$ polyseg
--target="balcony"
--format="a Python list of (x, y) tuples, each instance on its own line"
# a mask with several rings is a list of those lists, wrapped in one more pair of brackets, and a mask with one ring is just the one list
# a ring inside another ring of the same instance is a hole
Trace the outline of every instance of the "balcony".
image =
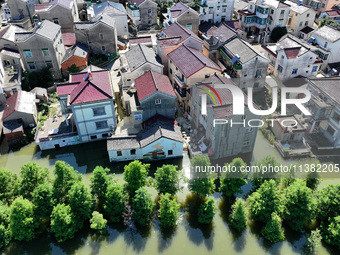
[(175, 73), (174, 77), (176, 81), (180, 86), (181, 87), (187, 87), (186, 82), (185, 84), (184, 78), (181, 77), (176, 74)]
[(227, 61), (229, 66), (230, 66), (235, 70), (242, 70), (242, 65), (240, 63), (236, 63), (232, 64), (231, 62), (231, 58), (220, 48), (219, 50), (218, 48), (219, 53), (221, 54), (224, 59), (225, 60)]
[(268, 17), (268, 12), (266, 13), (259, 12), (257, 9), (256, 14), (256, 16), (262, 19), (263, 18), (267, 19)]

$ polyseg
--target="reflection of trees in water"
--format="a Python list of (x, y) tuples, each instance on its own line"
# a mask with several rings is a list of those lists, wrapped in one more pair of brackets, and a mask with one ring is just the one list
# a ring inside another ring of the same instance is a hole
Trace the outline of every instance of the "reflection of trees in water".
[(185, 226), (190, 241), (191, 241), (197, 245), (204, 243), (208, 250), (213, 250), (213, 243), (214, 233), (213, 231), (214, 227), (213, 222), (209, 224), (200, 224), (197, 219), (198, 219), (198, 213), (200, 205), (206, 201), (197, 196), (190, 194), (188, 194), (185, 202), (183, 206), (186, 212), (185, 217), (188, 224), (182, 223), (186, 225)]

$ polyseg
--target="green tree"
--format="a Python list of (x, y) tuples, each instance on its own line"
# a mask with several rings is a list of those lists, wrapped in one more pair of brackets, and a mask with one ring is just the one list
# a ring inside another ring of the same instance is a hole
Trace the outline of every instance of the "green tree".
[(216, 211), (215, 202), (214, 198), (210, 197), (206, 202), (200, 205), (198, 212), (198, 222), (202, 224), (207, 224), (211, 223), (214, 217)]
[(249, 207), (252, 218), (259, 221), (265, 222), (269, 221), (273, 212), (279, 213), (281, 210), (281, 203), (280, 194), (276, 183), (274, 180), (270, 180), (264, 182), (257, 191), (252, 194), (249, 198)]
[[(205, 156), (201, 154), (192, 158), (191, 161), (192, 171), (194, 174), (193, 178), (189, 180), (188, 186), (189, 190), (198, 196), (202, 198), (204, 198), (214, 193), (215, 189), (215, 183), (214, 185), (215, 178), (211, 178), (211, 176), (208, 176), (208, 172), (204, 172), (206, 168), (210, 166), (210, 159), (206, 156)], [(202, 172), (197, 172), (199, 171), (198, 168)]]
[(91, 217), (90, 222), (91, 226), (90, 224), (91, 229), (98, 230), (102, 230), (106, 228), (107, 220), (102, 217), (104, 216), (100, 213), (96, 211), (95, 210), (92, 214), (92, 219)]
[(124, 171), (123, 176), (124, 174), (124, 179), (126, 182), (126, 189), (131, 199), (134, 196), (136, 191), (140, 188), (146, 185), (147, 177), (150, 165), (151, 164), (144, 164), (137, 160), (135, 160), (128, 165), (124, 167)]
[(55, 164), (54, 172), (56, 177), (55, 178), (53, 185), (53, 195), (56, 200), (57, 203), (61, 203), (66, 202), (68, 192), (74, 184), (81, 181), (82, 179), (82, 175), (78, 173), (68, 164), (63, 161), (57, 161)]
[(321, 239), (322, 239), (320, 230), (319, 229), (315, 229), (317, 230), (311, 231), (311, 233), (307, 239), (306, 243), (304, 246), (304, 252), (307, 254), (315, 255), (317, 254), (317, 250), (318, 248), (321, 244)]
[(268, 240), (273, 243), (275, 243), (284, 240), (284, 232), (282, 229), (281, 220), (279, 216), (274, 212), (275, 213), (272, 213), (270, 220), (266, 223), (265, 227), (262, 229), (261, 234)]
[(151, 196), (144, 187), (142, 187), (136, 191), (136, 194), (132, 200), (132, 210), (134, 218), (137, 223), (142, 226), (145, 226), (149, 224), (152, 213), (153, 207), (153, 202)]
[(74, 214), (77, 224), (78, 229), (82, 228), (84, 221), (90, 219), (94, 206), (94, 200), (92, 195), (84, 183), (80, 182), (73, 184), (68, 194), (71, 209), (73, 214)]
[(80, 68), (76, 66), (77, 65), (73, 63), (68, 69), (68, 72), (71, 73), (78, 73), (80, 70)]
[(333, 217), (340, 215), (340, 184), (336, 185), (328, 185), (322, 189), (317, 193), (317, 218), (321, 220), (328, 220), (328, 218)]
[(10, 220), (9, 215), (10, 215), (10, 211), (9, 207), (1, 202), (0, 203), (0, 249), (8, 245), (11, 239), (11, 235), (9, 227)]
[(20, 175), (21, 179), (20, 192), (24, 198), (30, 199), (32, 198), (32, 194), (35, 188), (49, 179), (49, 173), (48, 169), (44, 169), (35, 162), (29, 162), (22, 166), (21, 168)]
[[(238, 194), (242, 194), (242, 192), (241, 187), (246, 184), (247, 184), (247, 180), (246, 179), (247, 173), (245, 172), (241, 172), (241, 167), (247, 166), (246, 165), (246, 163), (240, 158), (236, 158), (229, 164), (231, 165), (226, 164), (226, 167), (230, 167), (230, 169), (236, 168), (237, 173), (228, 173), (226, 177), (226, 178), (221, 178), (220, 192), (222, 192), (224, 196), (229, 197)], [(232, 178), (228, 178), (229, 177), (234, 177)]]
[(180, 206), (181, 205), (177, 204), (176, 200), (171, 198), (171, 194), (167, 193), (163, 195), (161, 195), (159, 202), (160, 208), (159, 210), (160, 226), (164, 229), (168, 228), (172, 228), (176, 223), (177, 220), (179, 216), (179, 212), (178, 210)]
[(108, 168), (104, 168), (100, 166), (97, 166), (94, 170), (92, 175), (90, 179), (91, 183), (90, 182), (91, 193), (97, 198), (100, 203), (104, 202), (107, 190), (108, 185), (110, 184), (112, 179), (110, 175), (109, 177), (108, 174), (110, 170)]
[(123, 189), (121, 185), (114, 183), (116, 184), (110, 184), (107, 189), (106, 198), (105, 202), (103, 207), (105, 214), (109, 220), (109, 221), (114, 222), (118, 222), (120, 221), (125, 209), (124, 196), (124, 194)]
[(34, 206), (28, 199), (16, 198), (12, 204), (10, 210), (10, 225), (9, 225), (12, 237), (17, 240), (21, 241), (24, 240), (28, 241), (34, 238), (35, 234), (34, 233), (35, 226), (34, 217)]
[(54, 233), (56, 238), (58, 242), (62, 242), (68, 239), (73, 238), (76, 231), (77, 231), (76, 222), (74, 218), (74, 216), (69, 205), (61, 204), (57, 204), (53, 209), (51, 216), (51, 232)]
[(35, 206), (35, 214), (39, 220), (49, 220), (53, 207), (54, 202), (53, 199), (53, 190), (51, 185), (47, 182), (46, 182), (42, 184), (41, 184), (34, 189), (32, 196), (32, 201)]
[(297, 180), (284, 190), (284, 192), (282, 201), (283, 205), (283, 218), (285, 219), (292, 229), (297, 230), (301, 230), (305, 222), (313, 219), (316, 205), (316, 200), (312, 192), (312, 190), (305, 186), (305, 182), (302, 180)]
[(9, 171), (4, 169), (0, 169), (0, 200), (9, 203), (15, 199), (19, 192), (19, 181), (16, 174), (12, 173)]
[(287, 34), (287, 30), (286, 27), (275, 27), (272, 31), (270, 35), (270, 37), (273, 42), (276, 42), (280, 40), (281, 38), (282, 37)]
[(232, 206), (232, 212), (230, 218), (230, 222), (231, 226), (239, 232), (242, 232), (247, 226), (247, 219), (245, 205), (244, 201), (242, 199), (238, 198)]
[(340, 248), (340, 216), (335, 217), (329, 218), (329, 222), (323, 222), (321, 226), (323, 240), (327, 243), (332, 245), (337, 246)]
[[(252, 185), (256, 189), (260, 187), (264, 182), (269, 180), (272, 179), (278, 184), (280, 183), (280, 177), (277, 173), (273, 172), (267, 172), (265, 177), (264, 178), (262, 172), (257, 172), (252, 174), (252, 179), (251, 177)], [(270, 167), (280, 166), (281, 164), (282, 163), (278, 162), (274, 156), (268, 156), (270, 155), (266, 156), (262, 159), (254, 162), (253, 165), (263, 169), (265, 167), (269, 168)]]
[(171, 165), (164, 165), (161, 167), (157, 168), (157, 171), (155, 172), (156, 186), (157, 187), (155, 187), (159, 194), (163, 194), (168, 193), (172, 195), (175, 195), (180, 189), (180, 184), (179, 186), (180, 178), (179, 171), (177, 170), (177, 166)]

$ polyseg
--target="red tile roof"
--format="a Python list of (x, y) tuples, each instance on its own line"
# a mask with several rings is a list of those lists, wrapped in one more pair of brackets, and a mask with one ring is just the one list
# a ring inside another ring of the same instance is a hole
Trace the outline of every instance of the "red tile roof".
[(151, 70), (136, 79), (135, 78), (135, 83), (138, 97), (139, 101), (141, 101), (148, 97), (157, 92), (160, 92), (171, 96), (176, 97), (171, 84), (168, 77), (167, 76)]
[(71, 46), (76, 44), (76, 38), (75, 33), (62, 33), (62, 36), (64, 43), (65, 46)]
[(139, 37), (131, 38), (129, 40), (130, 44), (146, 43), (152, 43), (152, 39), (151, 36), (141, 36), (143, 37)]
[(338, 11), (334, 10), (330, 11), (326, 11), (326, 13), (327, 13), (329, 17), (335, 17), (340, 16), (340, 13), (339, 15)]
[(132, 4), (136, 4), (137, 8), (138, 7), (146, 0), (133, 0), (132, 3)]
[(189, 9), (189, 7), (185, 5), (181, 2), (178, 2), (178, 3), (174, 5), (174, 6), (170, 8), (171, 14), (172, 12), (172, 17), (174, 17), (174, 18), (179, 16), (183, 13), (188, 9)]
[(301, 47), (297, 47), (299, 48), (292, 48), (284, 49), (286, 55), (288, 59), (292, 59), (296, 58), (299, 54)]
[(184, 27), (178, 23), (176, 22), (175, 22), (168, 27), (164, 29), (163, 28), (163, 33), (168, 37), (175, 37), (179, 36), (183, 39), (179, 42), (181, 42), (185, 40), (190, 37), (190, 36), (199, 40), (200, 40), (198, 36), (190, 30)]
[(4, 120), (13, 113), (15, 112), (18, 99), (18, 94), (20, 93), (19, 91), (17, 92), (8, 98), (7, 97), (5, 108), (3, 113), (2, 120)]
[(207, 58), (204, 54), (197, 50), (192, 48), (190, 48), (184, 45), (183, 45), (169, 53), (168, 56), (182, 72), (186, 77), (190, 77), (192, 75), (205, 67), (216, 69), (217, 71), (221, 71), (221, 70), (211, 59)]
[(91, 73), (93, 78), (90, 78), (85, 81), (84, 79), (87, 74), (86, 72), (71, 75), (70, 83), (60, 84), (57, 85), (57, 95), (70, 95), (70, 105), (79, 104), (93, 102), (102, 100), (113, 99), (113, 94), (108, 71), (97, 71)]

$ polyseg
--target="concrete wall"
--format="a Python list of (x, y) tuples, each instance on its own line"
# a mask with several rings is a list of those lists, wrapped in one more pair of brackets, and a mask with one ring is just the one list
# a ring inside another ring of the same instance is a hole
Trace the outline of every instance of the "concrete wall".
[(35, 113), (33, 114), (24, 113), (15, 111), (5, 119), (4, 118), (3, 122), (7, 121), (14, 120), (22, 119), (24, 128), (28, 127), (30, 124), (35, 125), (37, 124), (37, 117), (36, 106), (35, 108)]
[[(161, 115), (170, 119), (174, 119), (176, 110), (175, 104), (176, 98), (165, 95), (159, 92), (158, 92), (140, 102), (143, 112), (143, 122), (149, 119), (157, 114)], [(155, 104), (155, 99), (159, 99), (161, 100), (161, 104)]]
[(154, 71), (162, 74), (163, 72), (163, 67), (161, 66), (155, 65), (148, 62), (131, 72), (122, 73), (122, 78), (123, 84), (127, 84), (128, 85), (133, 82), (134, 82), (134, 80), (142, 75), (146, 72), (152, 70)]
[[(145, 2), (139, 6), (140, 18), (140, 24), (142, 27), (146, 27), (152, 25), (156, 25), (157, 23), (157, 4), (154, 2), (150, 0)], [(151, 14), (150, 15), (149, 10), (151, 10)]]
[[(315, 39), (318, 45), (324, 49), (327, 49), (325, 50), (329, 51), (329, 55), (326, 61), (329, 63), (335, 63), (340, 62), (340, 40), (337, 41), (333, 43), (328, 41), (325, 39), (318, 36), (313, 33), (312, 34), (312, 35)], [(325, 48), (325, 44), (327, 41), (327, 45)]]
[[(224, 17), (224, 21), (227, 21), (232, 20), (232, 16), (234, 9), (234, 0), (207, 0), (205, 4), (209, 7), (205, 7), (200, 6), (200, 22), (206, 21), (207, 22), (216, 23), (220, 23), (222, 19), (222, 17)], [(210, 13), (210, 9), (212, 10), (212, 13)], [(210, 7), (214, 7), (212, 8), (208, 8)]]
[(314, 22), (316, 14), (316, 13), (313, 9), (309, 9), (309, 10), (302, 14), (297, 13), (291, 10), (290, 9), (289, 20), (290, 20), (288, 26), (291, 30), (292, 28), (292, 33), (296, 36), (298, 36), (300, 34), (300, 30), (307, 26), (313, 27)]
[[(103, 138), (102, 134), (107, 134), (111, 132), (115, 129), (116, 125), (116, 120), (113, 102), (113, 100), (107, 100), (99, 102), (72, 106), (71, 106), (79, 137), (81, 142), (85, 142), (93, 140), (97, 140)], [(105, 107), (105, 115), (94, 116), (93, 112), (93, 108), (97, 108), (98, 107)], [(96, 129), (96, 122), (100, 121), (107, 121), (107, 128), (101, 129)], [(91, 139), (91, 136), (98, 136), (94, 139)]]
[(185, 27), (187, 27), (187, 25), (191, 23), (192, 27), (192, 32), (196, 34), (198, 33), (199, 23), (199, 14), (195, 11), (190, 11), (188, 10), (176, 19), (178, 23)]
[(63, 147), (68, 146), (79, 144), (80, 142), (79, 136), (75, 135), (75, 136), (66, 137), (62, 137), (58, 138), (54, 137), (50, 140), (46, 141), (41, 141), (37, 142), (38, 147), (39, 145), (40, 150), (43, 150), (54, 149), (59, 146), (59, 147)]

